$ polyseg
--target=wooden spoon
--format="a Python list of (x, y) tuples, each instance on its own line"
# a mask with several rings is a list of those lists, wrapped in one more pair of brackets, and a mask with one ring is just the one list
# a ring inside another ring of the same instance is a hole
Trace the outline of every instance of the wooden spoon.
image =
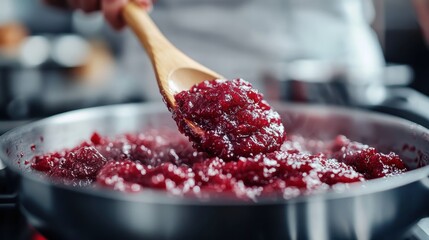
[(166, 101), (169, 108), (176, 108), (174, 95), (181, 91), (188, 90), (194, 85), (205, 80), (222, 79), (221, 75), (211, 70), (190, 58), (183, 53), (167, 40), (154, 23), (144, 9), (134, 3), (130, 2), (123, 7), (123, 14), (126, 21), (138, 38), (146, 50), (152, 63), (156, 76), (159, 89)]

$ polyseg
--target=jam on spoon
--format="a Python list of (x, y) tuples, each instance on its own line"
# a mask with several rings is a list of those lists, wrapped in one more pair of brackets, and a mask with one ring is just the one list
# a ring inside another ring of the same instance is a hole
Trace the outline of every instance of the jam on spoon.
[[(267, 153), (279, 150), (281, 145), (285, 141), (286, 135), (279, 114), (272, 109), (257, 90), (253, 89), (251, 84), (242, 79), (227, 80), (223, 79), (215, 79), (217, 80), (205, 81), (194, 86), (189, 91), (183, 91), (175, 95), (176, 106), (173, 110), (173, 117), (177, 123), (180, 131), (190, 138), (195, 148), (199, 150), (221, 158), (225, 160), (236, 160), (240, 157), (252, 157), (260, 153)], [(194, 123), (203, 133), (195, 133), (184, 119)]]

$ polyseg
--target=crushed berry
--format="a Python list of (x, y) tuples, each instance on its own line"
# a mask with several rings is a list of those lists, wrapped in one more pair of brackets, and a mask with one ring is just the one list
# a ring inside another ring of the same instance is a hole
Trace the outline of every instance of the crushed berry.
[(38, 156), (31, 160), (32, 168), (56, 179), (64, 179), (76, 185), (86, 185), (91, 184), (126, 192), (136, 192), (148, 189), (160, 189), (176, 195), (190, 195), (200, 197), (209, 197), (219, 193), (232, 195), (238, 198), (255, 200), (261, 196), (276, 196), (288, 198), (325, 190), (340, 185), (400, 174), (408, 170), (402, 160), (394, 153), (384, 154), (369, 146), (352, 141), (341, 135), (330, 141), (311, 140), (292, 135), (282, 143), (280, 149), (269, 153), (263, 153), (248, 157), (241, 157), (235, 161), (228, 161), (195, 150), (187, 139), (177, 132), (165, 130), (153, 130), (137, 134), (124, 134), (111, 139), (94, 133), (89, 140), (72, 149)]
[[(181, 132), (188, 136), (197, 150), (208, 153), (213, 156), (217, 156), (225, 160), (238, 160), (239, 157), (252, 157), (262, 153), (267, 153), (279, 150), (286, 136), (279, 114), (270, 107), (257, 90), (253, 89), (251, 84), (241, 79), (228, 80), (222, 79), (217, 79), (210, 81), (205, 81), (194, 86), (190, 90), (181, 92), (175, 95), (176, 107), (172, 110), (173, 116)], [(200, 130), (197, 131), (189, 125), (190, 122)]]
[(394, 153), (384, 154), (378, 152), (375, 148), (356, 142), (351, 141), (343, 136), (338, 136), (334, 141), (331, 152), (332, 152), (331, 156), (339, 161), (351, 166), (364, 175), (366, 179), (372, 179), (397, 174), (406, 171), (406, 167), (403, 161)]

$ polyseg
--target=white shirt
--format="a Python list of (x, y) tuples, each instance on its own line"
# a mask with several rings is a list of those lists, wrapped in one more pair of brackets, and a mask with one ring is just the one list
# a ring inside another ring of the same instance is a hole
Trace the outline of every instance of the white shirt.
[[(308, 59), (325, 61), (346, 66), (350, 71), (359, 73), (355, 81), (372, 81), (380, 76), (384, 62), (381, 50), (375, 35), (368, 26), (373, 16), (372, 7), (367, 0), (207, 0), (158, 0), (151, 15), (161, 30), (173, 44), (194, 59), (228, 78), (243, 78), (253, 83), (256, 88), (261, 88), (261, 79), (268, 73), (282, 79), (284, 71), (289, 63), (301, 59)], [(123, 64), (134, 76), (140, 85), (140, 89), (150, 101), (160, 98), (152, 68), (147, 57), (135, 38), (130, 36), (126, 41), (127, 48), (124, 55)]]

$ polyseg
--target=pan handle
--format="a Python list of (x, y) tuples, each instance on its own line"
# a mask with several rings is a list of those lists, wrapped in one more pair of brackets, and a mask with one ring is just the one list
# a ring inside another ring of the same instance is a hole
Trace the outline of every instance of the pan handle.
[[(421, 180), (421, 182), (424, 187), (427, 191), (426, 190), (427, 197), (426, 195), (428, 202), (429, 200), (429, 175), (428, 177)], [(426, 215), (428, 220), (426, 221), (429, 221), (429, 208), (427, 208), (426, 211)], [(428, 228), (429, 230), (429, 227), (427, 227)]]
[(410, 88), (401, 87), (399, 88), (387, 88), (387, 96), (385, 100), (380, 104), (375, 106), (369, 107), (373, 110), (390, 114), (401, 117), (419, 124), (429, 129), (429, 97), (417, 91)]

